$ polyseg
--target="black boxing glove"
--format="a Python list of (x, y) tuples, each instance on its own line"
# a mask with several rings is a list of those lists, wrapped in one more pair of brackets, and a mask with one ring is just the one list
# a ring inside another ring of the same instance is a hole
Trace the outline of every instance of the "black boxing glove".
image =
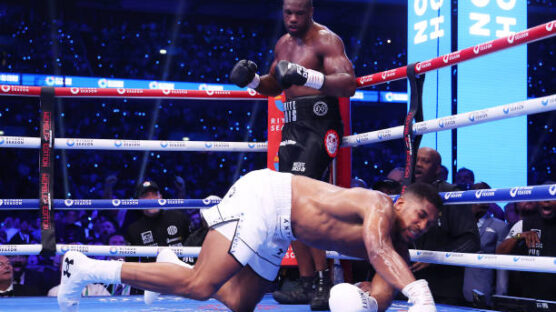
[(278, 62), (278, 63), (275, 69), (275, 78), (283, 89), (287, 89), (293, 85), (297, 85), (309, 87), (315, 89), (319, 89), (323, 86), (324, 82), (324, 75), (320, 72), (310, 69), (308, 69), (300, 65), (283, 60)]
[(253, 89), (257, 88), (260, 82), (260, 78), (257, 73), (257, 65), (253, 62), (249, 60), (241, 60), (236, 63), (232, 70), (230, 74), (230, 81), (238, 86), (242, 88), (246, 86)]

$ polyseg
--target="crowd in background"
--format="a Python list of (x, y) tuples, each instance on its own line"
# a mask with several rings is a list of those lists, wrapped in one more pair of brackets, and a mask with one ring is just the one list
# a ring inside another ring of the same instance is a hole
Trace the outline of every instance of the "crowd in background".
[[(189, 16), (176, 17), (169, 14), (137, 13), (131, 19), (126, 11), (106, 12), (92, 9), (85, 14), (73, 17), (69, 8), (62, 9), (53, 20), (39, 10), (13, 3), (0, 5), (0, 72), (13, 72), (217, 83), (228, 83), (228, 74), (234, 63), (241, 58), (254, 59), (262, 73), (267, 72), (273, 57), (273, 44), (283, 31), (274, 20), (252, 23), (238, 19), (224, 18), (214, 22), (201, 17)], [(265, 141), (267, 136), (266, 102), (216, 102), (164, 100), (158, 101), (116, 99), (98, 100), (64, 100), (58, 102), (57, 136), (71, 138), (187, 140), (196, 141)], [(89, 199), (134, 197), (136, 185), (146, 179), (157, 181), (165, 198), (178, 198), (180, 192), (175, 182), (183, 179), (187, 198), (203, 198), (211, 194), (222, 195), (235, 180), (247, 172), (266, 166), (266, 153), (166, 152), (118, 152), (117, 157), (111, 151), (64, 151), (56, 150), (55, 198)], [(349, 26), (327, 24), (342, 37), (357, 77), (405, 65), (407, 56), (405, 32), (379, 27), (369, 29), (363, 38)], [(115, 240), (125, 243), (125, 229), (114, 215), (97, 211), (68, 212), (55, 213), (57, 239), (62, 243), (109, 244)], [(556, 146), (554, 140), (554, 112), (528, 116), (528, 185), (538, 184), (554, 179)], [(0, 173), (0, 198), (36, 198), (38, 193), (38, 153), (34, 150), (0, 149), (0, 157), (5, 163)], [(383, 181), (391, 170), (404, 165), (403, 143), (399, 140), (359, 147), (353, 150), (353, 173), (371, 186)], [(554, 93), (556, 84), (554, 57), (555, 40), (543, 40), (528, 46), (528, 97), (538, 97)], [(4, 135), (38, 137), (39, 115), (37, 99), (2, 97), (0, 104), (0, 129)], [(406, 107), (400, 104), (354, 103), (352, 107), (352, 128), (355, 133), (371, 131), (402, 124)], [(40, 243), (39, 218), (32, 212), (19, 213), (0, 211), (0, 244), (13, 243), (29, 244)], [(14, 260), (14, 268), (34, 272), (58, 272), (58, 261), (37, 256)], [(371, 87), (376, 90), (406, 91), (405, 81)], [(518, 204), (507, 206), (506, 216), (514, 210), (519, 216), (533, 204)], [(530, 27), (544, 21), (532, 16), (529, 20)], [(46, 286), (40, 289), (40, 294), (46, 294)], [(151, 121), (155, 111), (159, 119)], [(161, 54), (159, 49), (166, 49), (168, 54)], [(474, 182), (459, 186), (473, 186)], [(201, 226), (197, 222), (191, 230)]]

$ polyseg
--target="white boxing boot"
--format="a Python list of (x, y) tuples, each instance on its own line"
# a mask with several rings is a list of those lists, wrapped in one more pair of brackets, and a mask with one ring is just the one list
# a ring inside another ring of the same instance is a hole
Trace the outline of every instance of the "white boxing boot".
[(121, 283), (121, 273), (122, 261), (107, 261), (90, 259), (81, 252), (73, 251), (68, 251), (64, 256), (62, 260), (62, 269), (61, 282), (58, 291), (57, 300), (62, 312), (71, 312), (78, 311), (82, 290), (87, 284), (96, 283), (101, 283), (112, 284)]

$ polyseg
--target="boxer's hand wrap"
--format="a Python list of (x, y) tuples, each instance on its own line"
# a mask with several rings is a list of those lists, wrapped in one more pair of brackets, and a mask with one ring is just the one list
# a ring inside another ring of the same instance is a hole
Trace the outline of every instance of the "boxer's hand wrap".
[(248, 87), (253, 89), (257, 88), (260, 82), (260, 78), (257, 73), (257, 65), (253, 62), (249, 60), (241, 60), (236, 63), (232, 70), (230, 74), (230, 81), (240, 87)]
[(331, 312), (376, 312), (378, 308), (376, 300), (366, 292), (365, 292), (358, 287), (347, 283), (341, 283), (332, 287), (330, 291), (329, 304)]
[(408, 298), (410, 303), (413, 303), (413, 306), (407, 312), (436, 312), (436, 309), (434, 301), (426, 280), (422, 279), (413, 282), (407, 285), (402, 289), (402, 293)]
[(293, 85), (297, 85), (309, 87), (315, 89), (319, 89), (323, 86), (324, 82), (324, 75), (317, 71), (309, 69), (297, 64), (282, 60), (277, 65), (275, 69), (275, 78), (278, 82), (282, 89), (287, 89)]

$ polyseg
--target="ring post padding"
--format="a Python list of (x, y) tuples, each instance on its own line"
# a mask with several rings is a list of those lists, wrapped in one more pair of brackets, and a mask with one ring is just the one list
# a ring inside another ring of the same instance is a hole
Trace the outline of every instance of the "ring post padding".
[(422, 102), (422, 98), (423, 86), (425, 77), (424, 74), (417, 76), (415, 70), (416, 63), (407, 65), (407, 77), (410, 84), (410, 101), (409, 110), (404, 122), (403, 137), (406, 150), (406, 160), (404, 173), (402, 183), (402, 194), (404, 193), (407, 186), (414, 182), (414, 170), (416, 158), (422, 135), (414, 135), (413, 128), (413, 119), (417, 122), (423, 121)]
[(54, 147), (54, 128), (55, 130), (54, 115), (55, 89), (52, 87), (41, 87), (40, 106), (40, 145), (39, 176), (39, 203), (41, 223), (41, 242), (42, 246), (41, 255), (46, 256), (53, 256), (56, 252), (56, 243), (55, 232), (52, 208), (53, 208), (54, 172), (54, 157), (53, 153)]

